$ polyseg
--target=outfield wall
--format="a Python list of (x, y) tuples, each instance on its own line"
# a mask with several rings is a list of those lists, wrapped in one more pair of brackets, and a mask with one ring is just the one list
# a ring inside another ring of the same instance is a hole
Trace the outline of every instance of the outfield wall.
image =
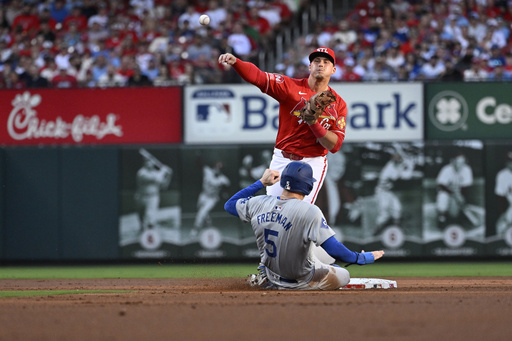
[[(61, 103), (54, 90), (0, 91), (2, 130), (0, 134), (0, 261), (130, 261), (136, 259), (181, 260), (204, 259), (235, 260), (258, 259), (251, 227), (223, 211), (223, 204), (236, 191), (257, 179), (268, 163), (276, 131), (277, 102), (248, 85), (196, 87), (156, 89), (115, 89), (62, 91), (68, 99)], [(346, 99), (348, 108), (347, 137), (341, 152), (329, 156), (329, 174), (317, 202), (340, 239), (353, 250), (385, 248), (388, 257), (400, 258), (411, 257), (500, 258), (512, 256), (512, 228), (503, 207), (495, 193), (497, 175), (505, 166), (507, 154), (512, 152), (512, 100), (503, 94), (510, 93), (510, 84), (475, 83), (453, 84), (388, 83), (384, 84), (336, 84), (332, 87)], [(439, 221), (438, 208), (440, 203), (436, 182), (442, 168), (460, 153), (465, 155), (472, 177), (463, 211), (448, 206), (451, 213), (443, 223)], [(150, 156), (169, 169), (155, 196), (151, 189), (140, 190), (142, 164)], [(226, 180), (215, 201), (216, 193), (201, 197), (205, 174), (219, 164)], [(386, 174), (393, 178), (389, 161), (397, 153), (410, 171), (392, 181), (379, 180)], [(148, 220), (140, 219), (141, 204), (151, 201), (159, 206)], [(202, 227), (197, 235), (191, 232), (196, 223)]]

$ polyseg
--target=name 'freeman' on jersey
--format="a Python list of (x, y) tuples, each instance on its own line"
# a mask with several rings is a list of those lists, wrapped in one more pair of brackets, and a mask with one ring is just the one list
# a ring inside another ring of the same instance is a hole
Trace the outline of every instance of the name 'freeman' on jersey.
[(257, 224), (267, 223), (271, 222), (280, 224), (283, 228), (286, 232), (287, 231), (292, 228), (292, 222), (287, 220), (289, 219), (288, 218), (283, 216), (281, 213), (273, 212), (269, 212), (258, 215), (256, 218)]

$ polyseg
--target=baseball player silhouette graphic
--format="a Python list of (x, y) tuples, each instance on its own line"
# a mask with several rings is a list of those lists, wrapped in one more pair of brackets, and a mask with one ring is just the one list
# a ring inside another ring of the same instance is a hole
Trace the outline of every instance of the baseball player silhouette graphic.
[(271, 161), (272, 155), (270, 151), (265, 149), (260, 154), (260, 158), (259, 162), (255, 166), (255, 158), (250, 154), (245, 155), (242, 160), (242, 165), (239, 170), (240, 182), (240, 187), (244, 188), (248, 186), (261, 177)]
[(398, 180), (408, 180), (412, 177), (414, 169), (414, 163), (412, 158), (406, 158), (405, 155), (398, 146), (395, 146), (391, 155), (390, 159), (383, 168), (380, 173), (377, 185), (375, 189), (375, 197), (377, 204), (376, 228), (373, 234), (377, 235), (381, 233), (389, 223), (400, 227), (402, 215), (402, 204), (397, 195), (393, 191), (394, 183)]
[(337, 186), (337, 182), (344, 176), (346, 168), (346, 157), (342, 151), (340, 151), (335, 154), (329, 154), (328, 158), (330, 165), (327, 171), (325, 182), (326, 186), (325, 189), (326, 189), (328, 212), (328, 222), (334, 226), (336, 222), (336, 218), (341, 208), (342, 204), (339, 191)]
[(230, 181), (228, 177), (221, 172), (224, 166), (221, 161), (216, 161), (213, 167), (207, 165), (203, 165), (203, 179), (202, 190), (199, 195), (197, 201), (197, 205), (198, 211), (196, 215), (193, 228), (190, 232), (191, 236), (197, 236), (205, 224), (211, 225), (210, 211), (212, 210), (220, 198), (220, 193), (223, 188), (230, 185)]
[(137, 209), (137, 213), (140, 221), (140, 232), (154, 228), (156, 223), (156, 216), (159, 208), (160, 200), (160, 191), (168, 187), (173, 173), (172, 169), (166, 165), (163, 164), (146, 151), (143, 149), (143, 166), (137, 171), (136, 178), (136, 184), (137, 188), (134, 197)]
[[(313, 190), (316, 180), (313, 176), (313, 171), (310, 165), (302, 161), (291, 161), (279, 176), (279, 171), (267, 169), (259, 180), (232, 196), (225, 204), (226, 211), (246, 222), (250, 222), (256, 237), (256, 241), (260, 254), (260, 272), (250, 278), (250, 285), (270, 289), (319, 290), (336, 290), (348, 284), (350, 280), (350, 274), (346, 269), (338, 266), (322, 263), (313, 253), (313, 245), (320, 246), (331, 256), (343, 262), (362, 265), (372, 263), (383, 256), (384, 251), (362, 252), (361, 253), (350, 251), (334, 237), (335, 233), (327, 223), (323, 214), (318, 207), (303, 200)], [(283, 188), (279, 196), (268, 195), (252, 196), (263, 188), (278, 183)]]
[[(307, 78), (299, 79), (292, 78), (279, 74), (275, 74), (262, 71), (252, 63), (243, 61), (229, 53), (220, 55), (218, 59), (219, 64), (231, 65), (238, 74), (246, 81), (256, 86), (264, 93), (279, 101), (279, 125), (273, 156), (269, 168), (279, 171), (283, 170), (287, 164), (293, 160), (301, 160), (310, 164), (313, 169), (313, 175), (317, 179), (311, 192), (304, 200), (314, 204), (319, 191), (323, 184), (327, 169), (327, 160), (326, 156), (328, 152), (335, 153), (339, 150), (344, 140), (347, 109), (345, 101), (329, 87), (330, 78), (336, 71), (335, 54), (330, 48), (320, 47), (311, 52), (309, 56), (310, 63), (309, 68), (310, 74)], [(328, 91), (334, 101), (326, 106), (318, 118), (306, 119), (301, 113), (309, 112), (312, 107), (309, 102), (315, 95)], [(278, 196), (282, 192), (279, 183), (266, 188), (267, 194)]]
[(497, 198), (497, 205), (499, 217), (496, 226), (496, 231), (498, 235), (503, 234), (508, 228), (512, 228), (512, 150), (506, 154), (506, 163), (504, 168), (497, 173), (495, 187), (494, 191)]
[(445, 227), (449, 219), (454, 219), (458, 218), (466, 204), (466, 199), (468, 190), (473, 183), (473, 173), (469, 165), (468, 166), (465, 154), (459, 154), (451, 158), (450, 163), (442, 167), (436, 179), (438, 187), (438, 191), (436, 199), (436, 208), (438, 216), (438, 227), (442, 229)]

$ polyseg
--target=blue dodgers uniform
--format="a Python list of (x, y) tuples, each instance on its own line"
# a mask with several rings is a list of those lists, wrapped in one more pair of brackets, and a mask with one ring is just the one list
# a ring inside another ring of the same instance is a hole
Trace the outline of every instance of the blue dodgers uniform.
[(351, 252), (334, 238), (335, 232), (329, 227), (320, 209), (316, 206), (298, 199), (282, 199), (278, 197), (266, 195), (251, 197), (264, 186), (259, 180), (252, 185), (234, 195), (225, 205), (225, 209), (245, 222), (250, 222), (256, 237), (257, 246), (260, 252), (261, 264), (265, 266), (266, 275), (273, 285), (278, 288), (308, 290), (333, 290), (349, 284), (350, 276), (347, 270), (338, 266), (321, 263), (313, 254), (313, 244), (323, 247), (330, 254), (336, 258), (349, 263), (365, 264), (373, 262), (373, 256), (370, 252), (364, 253)]

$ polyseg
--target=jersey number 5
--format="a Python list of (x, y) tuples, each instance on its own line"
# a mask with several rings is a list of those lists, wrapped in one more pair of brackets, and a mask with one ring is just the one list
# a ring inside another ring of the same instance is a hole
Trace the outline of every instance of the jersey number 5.
[[(265, 244), (266, 242), (267, 246), (265, 249), (266, 254), (270, 257), (275, 258), (276, 256), (277, 251), (276, 246), (273, 240), (270, 240), (271, 236), (273, 236), (277, 237), (278, 235), (278, 231), (274, 231), (269, 229), (264, 229), (264, 234)], [(271, 251), (269, 251), (269, 247), (271, 247)]]

